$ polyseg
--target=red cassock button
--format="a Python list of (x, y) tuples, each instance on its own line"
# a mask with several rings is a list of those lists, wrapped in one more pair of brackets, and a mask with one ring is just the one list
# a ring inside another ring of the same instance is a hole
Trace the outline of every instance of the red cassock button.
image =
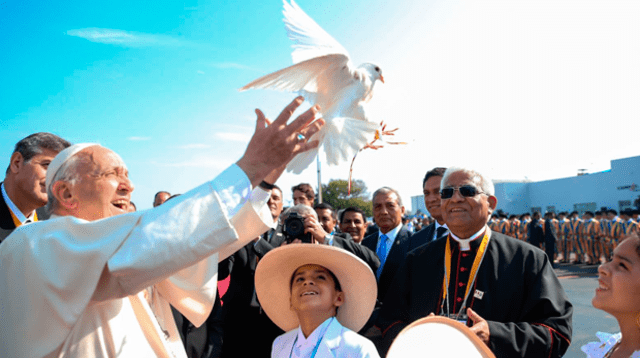
[(469, 255), (466, 253), (462, 253), (462, 257), (466, 257), (465, 258)]
[(467, 269), (465, 267), (461, 267), (460, 270), (461, 272), (465, 272)]
[(459, 284), (459, 287), (463, 287), (464, 285), (463, 281), (462, 283), (461, 281)]
[(457, 299), (457, 302), (461, 302), (462, 300), (461, 296), (460, 298), (459, 296)]

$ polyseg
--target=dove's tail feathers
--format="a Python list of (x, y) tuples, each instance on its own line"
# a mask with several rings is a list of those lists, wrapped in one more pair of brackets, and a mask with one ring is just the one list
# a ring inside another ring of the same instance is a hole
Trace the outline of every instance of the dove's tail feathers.
[(376, 130), (380, 126), (376, 123), (350, 118), (341, 117), (328, 120), (323, 128), (324, 136), (322, 143), (325, 152), (327, 164), (332, 165), (337, 165), (343, 162), (349, 161), (357, 152), (374, 139)]
[(297, 155), (287, 166), (287, 171), (299, 174), (309, 166), (313, 161), (318, 153), (318, 148), (323, 146), (326, 157), (326, 163), (329, 165), (336, 165), (351, 160), (356, 153), (368, 143), (374, 139), (376, 131), (380, 124), (351, 118), (339, 117), (326, 120), (326, 123), (319, 132), (310, 138), (310, 140), (318, 140), (321, 145), (317, 148)]

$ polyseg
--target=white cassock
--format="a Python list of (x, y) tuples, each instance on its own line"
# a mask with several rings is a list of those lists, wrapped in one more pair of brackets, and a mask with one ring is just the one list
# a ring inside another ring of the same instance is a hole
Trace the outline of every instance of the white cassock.
[(186, 357), (169, 305), (173, 306), (198, 327), (206, 320), (212, 308), (216, 293), (218, 262), (273, 226), (273, 220), (267, 205), (269, 194), (258, 187), (252, 191), (249, 179), (237, 165), (233, 165), (215, 179), (154, 209), (90, 222), (73, 217), (57, 217), (18, 228), (0, 244), (0, 357)]

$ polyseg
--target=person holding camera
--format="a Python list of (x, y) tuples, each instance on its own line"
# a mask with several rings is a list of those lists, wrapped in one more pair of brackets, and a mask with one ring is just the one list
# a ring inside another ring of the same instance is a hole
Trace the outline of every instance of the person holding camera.
[(326, 228), (323, 225), (318, 216), (318, 211), (329, 211), (334, 212), (334, 210), (329, 204), (322, 204), (315, 210), (307, 205), (299, 204), (288, 209), (283, 215), (283, 226), (282, 233), (285, 239), (285, 243), (315, 243), (333, 246), (343, 249), (355, 255), (369, 265), (374, 273), (380, 267), (380, 261), (376, 254), (368, 248), (358, 244), (346, 233), (337, 233), (330, 231), (335, 225), (335, 221)]

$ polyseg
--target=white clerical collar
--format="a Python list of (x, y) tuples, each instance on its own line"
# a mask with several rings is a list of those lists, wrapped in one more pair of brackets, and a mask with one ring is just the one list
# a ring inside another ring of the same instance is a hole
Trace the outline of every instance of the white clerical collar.
[(454, 240), (458, 242), (461, 251), (466, 251), (470, 250), (470, 243), (477, 238), (483, 234), (487, 228), (486, 224), (485, 226), (469, 238), (467, 239), (461, 239), (456, 236), (453, 232), (450, 232), (451, 236)]
[[(385, 234), (392, 243), (395, 242), (395, 239), (402, 227), (402, 223), (396, 227)], [(380, 231), (379, 232), (379, 237), (384, 234)]]
[(27, 217), (23, 214), (21, 210), (12, 202), (7, 193), (4, 186), (4, 182), (0, 185), (0, 189), (5, 202), (11, 211), (22, 224), (24, 224), (27, 219), (31, 219), (33, 221), (34, 217), (35, 211), (34, 211)]

